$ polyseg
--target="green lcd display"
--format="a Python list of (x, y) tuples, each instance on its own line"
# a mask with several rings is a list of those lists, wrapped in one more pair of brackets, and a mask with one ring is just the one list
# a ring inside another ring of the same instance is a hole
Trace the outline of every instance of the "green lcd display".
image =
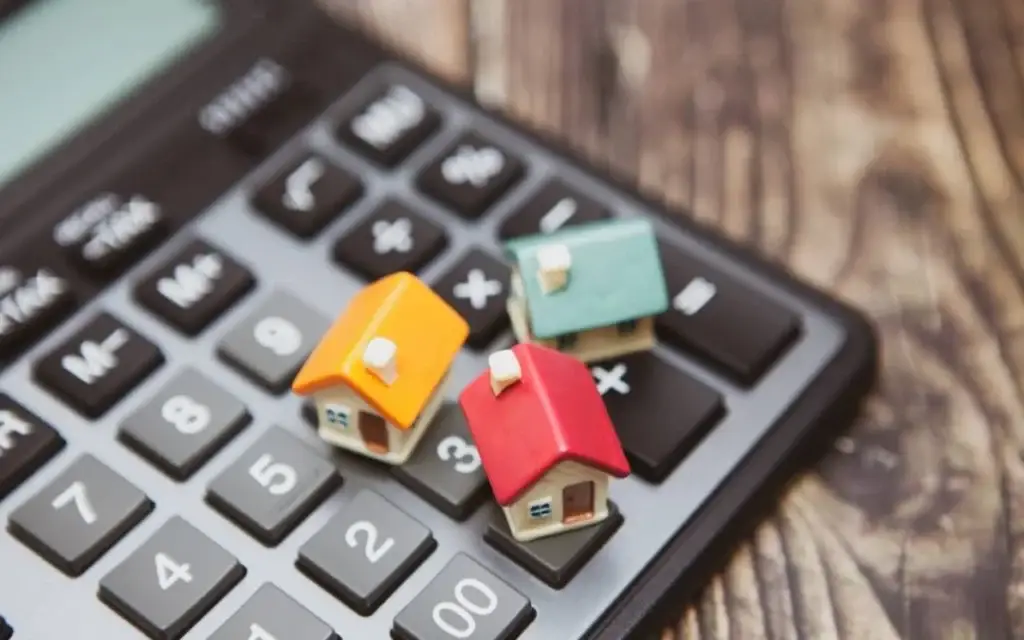
[(71, 134), (130, 93), (132, 89), (167, 66), (200, 41), (215, 33), (222, 19), (216, 2), (209, 0), (32, 0), (0, 23), (0, 187)]

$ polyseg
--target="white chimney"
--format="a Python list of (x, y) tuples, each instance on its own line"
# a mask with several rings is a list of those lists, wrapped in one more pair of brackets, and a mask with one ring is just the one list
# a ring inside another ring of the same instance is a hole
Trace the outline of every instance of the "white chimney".
[(395, 343), (387, 338), (375, 337), (369, 341), (364, 350), (362, 360), (365, 367), (374, 375), (384, 383), (390, 385), (397, 377), (396, 359), (397, 347)]
[(498, 395), (507, 388), (521, 380), (522, 372), (517, 358), (513, 351), (507, 349), (492, 353), (488, 358), (491, 388), (494, 394)]
[(539, 265), (538, 276), (542, 290), (546, 294), (554, 292), (564, 288), (567, 284), (571, 265), (571, 255), (568, 247), (563, 244), (551, 244), (538, 248), (537, 257)]

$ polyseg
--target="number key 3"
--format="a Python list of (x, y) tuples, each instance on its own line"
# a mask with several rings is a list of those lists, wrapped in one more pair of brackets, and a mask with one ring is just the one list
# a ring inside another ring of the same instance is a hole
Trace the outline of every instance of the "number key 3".
[(270, 546), (276, 545), (332, 491), (340, 480), (332, 465), (314, 451), (279, 427), (271, 427), (242, 456), (213, 480), (208, 489), (207, 500), (222, 513), (263, 543)]
[(153, 504), (145, 494), (91, 455), (83, 455), (77, 459), (45, 488), (14, 511), (10, 516), (9, 527), (12, 534), (59, 569), (72, 577), (80, 575), (152, 510)]

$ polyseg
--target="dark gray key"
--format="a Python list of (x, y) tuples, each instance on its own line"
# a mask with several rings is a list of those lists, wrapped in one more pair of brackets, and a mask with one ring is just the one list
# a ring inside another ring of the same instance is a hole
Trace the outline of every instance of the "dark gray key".
[(98, 598), (154, 640), (178, 640), (244, 577), (246, 570), (230, 553), (178, 516), (173, 516), (142, 545), (100, 581)]
[(432, 422), (429, 429), (408, 461), (393, 470), (400, 481), (447, 515), (458, 520), (464, 520), (479, 503), (485, 494), (487, 483), (476, 448), (472, 443), (462, 412), (455, 403), (445, 403)]
[(272, 584), (264, 583), (235, 614), (207, 639), (210, 640), (340, 640), (329, 626), (296, 601)]
[(623, 518), (615, 505), (609, 501), (609, 516), (600, 523), (572, 531), (527, 542), (519, 542), (512, 536), (504, 513), (499, 509), (495, 508), (485, 536), (486, 541), (553, 588), (563, 588), (623, 523)]
[(279, 427), (271, 427), (237, 460), (212, 481), (207, 492), (207, 501), (223, 514), (267, 546), (277, 545), (335, 488), (340, 480), (332, 464), (312, 449)]
[(153, 503), (145, 494), (91, 455), (85, 454), (78, 458), (41, 491), (10, 514), (9, 530), (17, 538), (63, 572), (73, 577), (81, 574), (152, 511)]
[(273, 393), (281, 393), (286, 390), (309, 354), (330, 326), (329, 320), (300, 300), (282, 291), (275, 291), (268, 297), (237, 326), (224, 337), (219, 346), (218, 353), (228, 363), (250, 379)]
[(179, 480), (186, 479), (208, 460), (250, 421), (249, 413), (240, 401), (200, 372), (187, 367), (166, 383), (160, 392), (127, 418), (121, 426), (119, 437), (134, 450), (169, 475)]
[(297, 566), (316, 582), (362, 615), (370, 615), (390, 594), (436, 547), (436, 542), (428, 529), (375, 492), (363, 490), (300, 549)]
[(0, 393), (0, 500), (9, 494), (64, 448), (65, 442), (59, 433), (44, 421), (8, 396)]
[(400, 640), (510, 640), (517, 637), (533, 618), (534, 612), (529, 600), (463, 553), (458, 553), (442, 570), (397, 616), (394, 623), (394, 635)]

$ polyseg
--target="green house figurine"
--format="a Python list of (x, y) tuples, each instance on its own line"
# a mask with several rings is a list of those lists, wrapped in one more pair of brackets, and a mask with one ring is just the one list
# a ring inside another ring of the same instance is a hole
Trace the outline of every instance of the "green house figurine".
[(608, 359), (650, 349), (655, 343), (654, 317), (667, 310), (669, 301), (654, 230), (647, 220), (621, 218), (566, 227), (553, 233), (533, 235), (508, 242), (505, 247), (513, 266), (511, 289), (507, 304), (513, 330), (519, 342), (539, 344), (556, 349), (586, 362)]

